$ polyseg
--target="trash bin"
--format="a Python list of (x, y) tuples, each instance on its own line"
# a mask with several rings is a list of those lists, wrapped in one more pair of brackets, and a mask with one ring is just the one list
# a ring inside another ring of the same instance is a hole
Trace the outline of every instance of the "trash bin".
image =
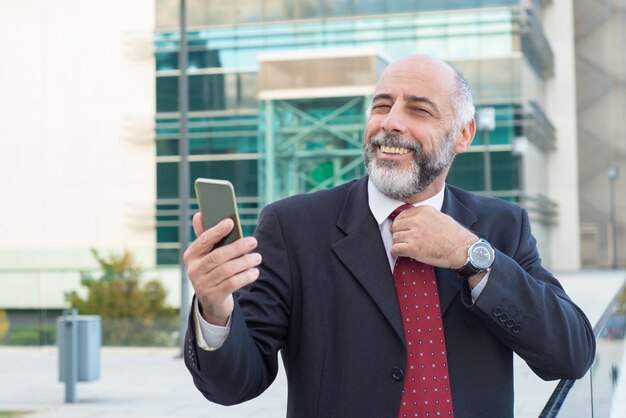
[(66, 333), (71, 332), (71, 327), (76, 327), (76, 344), (75, 342), (77, 360), (75, 364), (77, 368), (77, 382), (86, 382), (99, 379), (100, 375), (101, 320), (100, 316), (96, 315), (73, 315), (69, 314), (57, 318), (57, 341), (59, 356), (59, 381), (65, 382), (65, 375), (67, 368), (66, 361), (68, 361), (67, 345), (68, 337)]

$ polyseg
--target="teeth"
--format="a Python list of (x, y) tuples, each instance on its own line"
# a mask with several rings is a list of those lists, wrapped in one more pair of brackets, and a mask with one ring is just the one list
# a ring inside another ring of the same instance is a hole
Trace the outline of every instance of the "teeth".
[(390, 154), (400, 154), (402, 155), (407, 153), (410, 151), (406, 148), (402, 147), (394, 147), (383, 145), (381, 145), (380, 148), (382, 152)]

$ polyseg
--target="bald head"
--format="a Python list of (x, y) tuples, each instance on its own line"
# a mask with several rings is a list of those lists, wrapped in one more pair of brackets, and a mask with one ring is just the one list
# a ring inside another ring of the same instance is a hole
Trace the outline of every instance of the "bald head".
[(425, 55), (416, 54), (401, 58), (391, 63), (384, 71), (378, 83), (377, 90), (385, 84), (398, 77), (409, 83), (413, 80), (416, 82), (421, 81), (425, 82), (438, 92), (440, 96), (445, 97), (449, 100), (448, 104), (453, 114), (454, 120), (454, 128), (459, 129), (474, 118), (475, 109), (469, 85), (461, 73), (445, 62), (441, 60)]

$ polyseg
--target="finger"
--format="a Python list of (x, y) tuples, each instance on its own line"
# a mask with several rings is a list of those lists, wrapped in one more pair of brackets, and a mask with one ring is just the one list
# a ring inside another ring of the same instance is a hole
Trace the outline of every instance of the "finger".
[(406, 243), (395, 243), (390, 247), (390, 252), (393, 256), (398, 257), (411, 257), (411, 247)]
[[(193, 242), (185, 253), (185, 257), (193, 258), (211, 251), (217, 243), (231, 232), (234, 226), (232, 219), (226, 218), (214, 226), (206, 230), (199, 235), (197, 239)], [(196, 228), (196, 224), (198, 221), (202, 221), (202, 218), (196, 218), (194, 215), (194, 231)]]
[(228, 261), (219, 265), (207, 274), (207, 281), (213, 286), (218, 286), (223, 282), (246, 271), (256, 267), (261, 264), (262, 260), (260, 253), (250, 253)]
[(199, 253), (194, 253), (190, 252), (191, 248), (185, 254), (187, 263), (189, 278), (199, 278), (214, 270), (223, 264), (240, 257), (250, 252), (257, 246), (257, 240), (253, 237), (248, 237), (239, 239), (232, 243), (215, 249), (209, 252)]
[(203, 218), (201, 212), (196, 212), (198, 213), (195, 213), (192, 219), (193, 228), (195, 233), (196, 237), (199, 237), (204, 231)]
[(216, 283), (209, 279), (192, 282), (195, 291), (207, 307), (222, 303), (233, 293), (256, 280), (259, 275), (259, 268), (252, 267), (241, 271), (236, 274), (221, 280)]
[(259, 268), (251, 268), (235, 275), (226, 280), (222, 281), (219, 285), (215, 287), (215, 292), (223, 294), (225, 297), (234, 293), (238, 290), (254, 282), (259, 277), (260, 273)]

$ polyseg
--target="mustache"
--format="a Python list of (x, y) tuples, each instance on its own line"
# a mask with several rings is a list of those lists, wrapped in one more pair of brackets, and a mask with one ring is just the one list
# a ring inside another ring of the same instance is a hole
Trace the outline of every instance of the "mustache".
[(417, 156), (420, 152), (422, 148), (420, 143), (403, 137), (399, 135), (390, 135), (383, 132), (379, 132), (379, 133), (369, 138), (371, 146), (381, 146), (400, 147), (415, 151)]

